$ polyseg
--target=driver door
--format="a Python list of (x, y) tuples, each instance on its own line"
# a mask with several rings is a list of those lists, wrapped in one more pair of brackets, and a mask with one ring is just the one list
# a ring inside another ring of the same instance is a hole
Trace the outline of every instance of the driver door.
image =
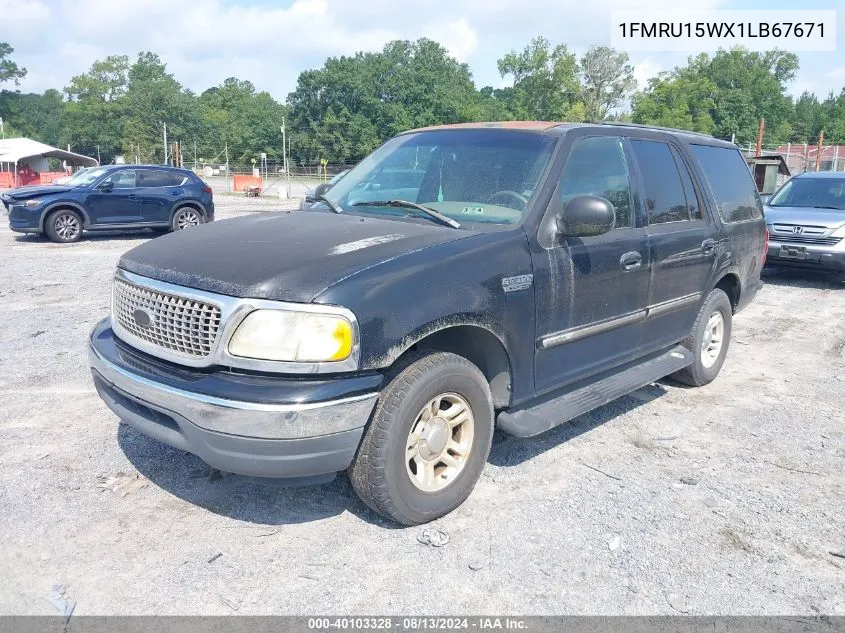
[(633, 183), (625, 140), (620, 136), (602, 135), (576, 138), (571, 147), (554, 194), (564, 204), (574, 196), (591, 195), (606, 198), (614, 205), (616, 212), (616, 227), (606, 234), (582, 238), (556, 235), (548, 248), (533, 249), (536, 316), (535, 387), (538, 395), (619, 365), (638, 356), (643, 346), (643, 324), (648, 297), (650, 268), (648, 238), (636, 208)]
[[(137, 196), (136, 181), (136, 171), (131, 169), (114, 172), (96, 186), (88, 197), (87, 209), (92, 225), (119, 225), (139, 222), (141, 218), (140, 212), (141, 210), (140, 201)], [(113, 186), (112, 190), (103, 190), (104, 184)]]

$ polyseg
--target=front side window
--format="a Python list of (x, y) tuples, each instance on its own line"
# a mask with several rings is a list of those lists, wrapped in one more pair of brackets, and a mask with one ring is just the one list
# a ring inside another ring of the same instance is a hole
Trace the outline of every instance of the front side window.
[(587, 195), (605, 198), (613, 204), (616, 212), (616, 228), (627, 228), (633, 226), (633, 206), (628, 169), (621, 138), (609, 136), (583, 138), (576, 141), (571, 149), (561, 176), (558, 190), (564, 205), (574, 197)]
[(804, 177), (790, 180), (781, 189), (768, 203), (771, 207), (809, 207), (821, 209), (840, 210), (845, 210), (845, 178), (826, 178)]
[(679, 171), (669, 145), (663, 142), (651, 141), (637, 139), (630, 142), (641, 174), (645, 191), (645, 202), (649, 225), (683, 221), (691, 219)]
[(396, 216), (418, 216), (411, 209), (383, 205), (386, 201), (405, 201), (425, 206), (461, 223), (508, 224), (519, 222), (549, 162), (556, 139), (543, 134), (502, 129), (446, 129), (425, 131), (402, 135), (390, 140), (345, 175), (326, 195), (333, 204), (348, 212)]
[(114, 184), (114, 189), (124, 189), (135, 188), (136, 184), (135, 175), (135, 170), (122, 170), (113, 174), (104, 180), (104, 183), (110, 182)]
[(729, 223), (762, 218), (763, 214), (762, 207), (751, 172), (738, 150), (730, 148), (691, 144), (691, 151), (700, 164), (708, 182), (720, 215), (724, 221)]

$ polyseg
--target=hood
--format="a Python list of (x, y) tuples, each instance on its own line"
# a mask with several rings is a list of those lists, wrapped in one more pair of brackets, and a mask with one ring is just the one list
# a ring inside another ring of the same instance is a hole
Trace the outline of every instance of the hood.
[(767, 224), (784, 224), (810, 226), (821, 226), (833, 229), (845, 225), (845, 210), (825, 209), (810, 207), (773, 207), (767, 206), (763, 209)]
[(364, 269), (409, 253), (470, 236), (472, 232), (431, 224), (313, 211), (298, 211), (253, 215), (211, 223), (154, 239), (129, 251), (120, 259), (119, 266), (127, 271), (171, 283), (232, 296), (308, 303), (318, 294), (335, 283)]
[(72, 187), (57, 185), (34, 185), (30, 186), (20, 187), (7, 192), (6, 196), (11, 199), (26, 199), (46, 195), (61, 193), (71, 190)]

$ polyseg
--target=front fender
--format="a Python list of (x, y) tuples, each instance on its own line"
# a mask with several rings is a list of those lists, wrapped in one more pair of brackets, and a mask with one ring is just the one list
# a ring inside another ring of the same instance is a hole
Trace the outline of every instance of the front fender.
[(533, 391), (534, 292), (531, 283), (515, 291), (504, 278), (533, 275), (526, 234), (519, 227), (508, 231), (471, 234), (465, 238), (403, 255), (363, 270), (337, 283), (315, 297), (314, 302), (341, 305), (353, 311), (358, 318), (361, 341), (361, 370), (377, 370), (386, 368), (417, 342), (445, 328), (470, 325), (482, 328), (495, 336), (504, 346), (511, 364), (514, 401), (524, 392)]

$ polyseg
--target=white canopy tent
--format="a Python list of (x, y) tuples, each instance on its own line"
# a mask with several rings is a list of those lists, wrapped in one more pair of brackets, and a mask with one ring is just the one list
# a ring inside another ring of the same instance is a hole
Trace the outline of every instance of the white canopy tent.
[(99, 164), (96, 159), (86, 156), (57, 148), (26, 138), (12, 138), (8, 139), (0, 139), (0, 171), (15, 172), (15, 182), (17, 182), (17, 173), (20, 167), (27, 165), (33, 172), (44, 172), (49, 171), (48, 158), (55, 158), (63, 161), (66, 165), (75, 166), (91, 167)]

